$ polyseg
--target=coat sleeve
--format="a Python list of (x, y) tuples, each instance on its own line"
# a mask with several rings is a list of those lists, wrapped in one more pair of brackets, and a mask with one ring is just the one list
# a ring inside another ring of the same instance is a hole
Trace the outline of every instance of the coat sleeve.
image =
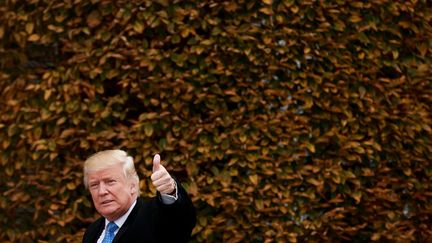
[(193, 228), (195, 227), (196, 221), (196, 212), (191, 200), (186, 191), (181, 185), (178, 180), (176, 180), (178, 193), (178, 197), (174, 204), (166, 205), (162, 203), (161, 195), (158, 193), (157, 197), (157, 201), (158, 207), (156, 215), (156, 236), (160, 242), (187, 242), (190, 240)]

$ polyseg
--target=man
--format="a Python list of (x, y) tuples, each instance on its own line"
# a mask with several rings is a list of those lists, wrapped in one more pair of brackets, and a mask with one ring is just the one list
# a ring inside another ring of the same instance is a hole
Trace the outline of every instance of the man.
[(195, 210), (189, 197), (178, 181), (172, 178), (165, 168), (160, 163), (160, 156), (156, 154), (153, 160), (153, 172), (151, 176), (152, 183), (157, 191), (156, 197), (150, 198), (139, 197), (139, 180), (132, 157), (128, 156), (124, 150), (106, 150), (94, 154), (85, 161), (84, 168), (84, 185), (89, 189), (95, 208), (102, 216), (88, 227), (83, 238), (83, 243), (116, 243), (125, 242), (129, 243), (140, 242), (187, 242), (195, 225), (196, 217)]

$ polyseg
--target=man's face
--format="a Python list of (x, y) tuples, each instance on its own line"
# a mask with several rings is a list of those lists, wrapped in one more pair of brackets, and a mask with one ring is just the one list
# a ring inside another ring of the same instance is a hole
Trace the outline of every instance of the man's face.
[(99, 213), (110, 221), (116, 220), (125, 213), (126, 213), (129, 208), (135, 199), (137, 190), (136, 189), (137, 185), (134, 185), (131, 181), (126, 179), (121, 165), (114, 165), (94, 172), (90, 172), (87, 174), (88, 178), (88, 186), (96, 209)]

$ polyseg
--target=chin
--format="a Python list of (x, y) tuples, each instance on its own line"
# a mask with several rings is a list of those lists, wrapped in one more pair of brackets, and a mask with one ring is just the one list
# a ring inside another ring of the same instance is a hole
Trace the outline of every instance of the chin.
[(115, 214), (115, 213), (117, 209), (116, 207), (112, 206), (101, 206), (98, 211), (105, 217), (107, 217), (113, 214)]

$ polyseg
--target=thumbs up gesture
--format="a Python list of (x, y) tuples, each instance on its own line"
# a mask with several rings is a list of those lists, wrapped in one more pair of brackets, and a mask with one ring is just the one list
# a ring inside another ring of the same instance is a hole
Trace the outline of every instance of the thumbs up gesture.
[(161, 165), (160, 160), (160, 155), (156, 154), (153, 159), (153, 168), (151, 178), (153, 184), (160, 193), (165, 194), (171, 194), (175, 192), (176, 184), (174, 180), (167, 171), (163, 165)]

